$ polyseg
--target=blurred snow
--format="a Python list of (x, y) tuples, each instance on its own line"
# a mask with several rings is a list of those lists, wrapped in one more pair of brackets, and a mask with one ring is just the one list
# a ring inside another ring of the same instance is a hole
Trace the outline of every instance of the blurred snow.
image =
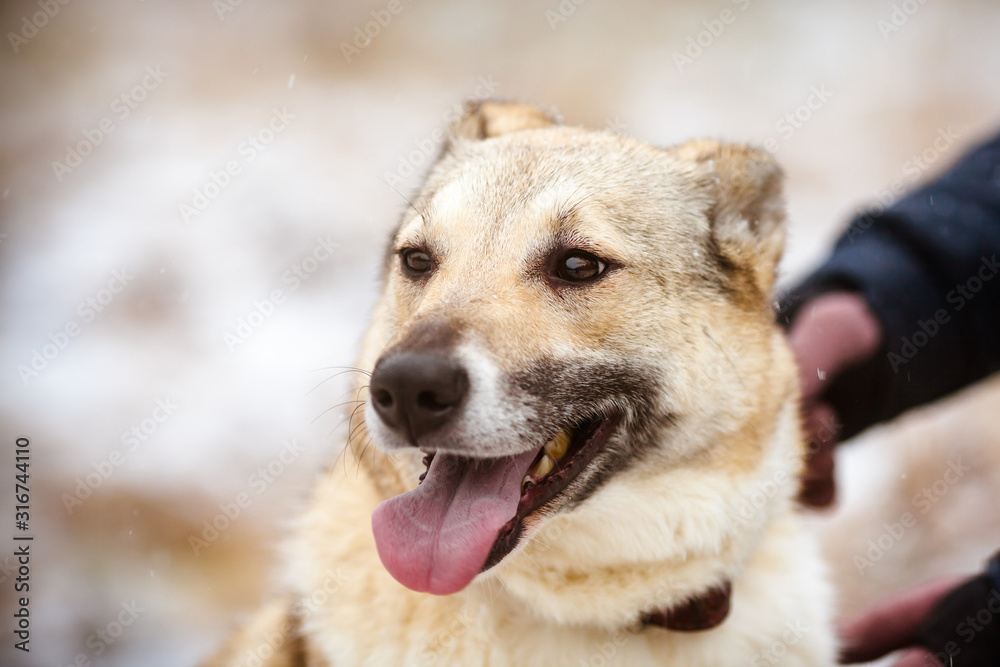
[[(483, 94), (555, 105), (570, 124), (611, 127), (653, 143), (668, 144), (699, 136), (760, 143), (773, 139), (787, 176), (790, 236), (784, 271), (786, 282), (815, 264), (851, 213), (905, 174), (903, 165), (949, 127), (959, 141), (924, 176), (932, 175), (993, 128), (999, 116), (1000, 6), (990, 2), (928, 3), (885, 36), (878, 21), (891, 20), (893, 2), (857, 0), (833, 4), (778, 2), (585, 2), (563, 17), (559, 2), (409, 2), (348, 62), (343, 49), (386, 3), (260, 2), (173, 3), (102, 0), (67, 3), (17, 49), (11, 41), (40, 10), (37, 2), (6, 2), (0, 16), (5, 42), (0, 52), (0, 233), (0, 442), (9, 445), (19, 434), (31, 437), (35, 560), (32, 585), (33, 640), (31, 658), (0, 648), (3, 665), (69, 664), (81, 653), (98, 665), (191, 665), (223, 637), (238, 611), (250, 609), (267, 587), (271, 550), (316, 473), (337, 456), (349, 410), (351, 373), (335, 375), (352, 364), (377, 288), (383, 244), (426, 163), (394, 190), (383, 181), (427, 141), (459, 100)], [(211, 547), (195, 556), (187, 537), (244, 491), (255, 500)], [(134, 598), (147, 609), (99, 657), (91, 637)], [(252, 477), (293, 439), (305, 448), (258, 496)], [(692, 62), (678, 69), (675, 59), (727, 8), (736, 16)], [(36, 376), (23, 381), (19, 371), (72, 324), (80, 329)], [(90, 473), (111, 464), (114, 471), (70, 514), (63, 502)], [(88, 136), (101, 138), (77, 168), (57, 175), (52, 166)], [(861, 470), (892, 470), (894, 458), (860, 446)], [(232, 352), (226, 341), (242, 320), (262, 321)], [(211, 199), (203, 211), (186, 219), (180, 205), (194, 205), (196, 191)], [(87, 299), (114, 298), (88, 321)], [(177, 404), (162, 423), (154, 419), (158, 400)], [(116, 271), (132, 277), (117, 293), (106, 292)], [(817, 87), (830, 99), (798, 111)], [(316, 268), (296, 285), (288, 273), (296, 266)], [(134, 449), (123, 434), (135, 426), (145, 436)], [(13, 602), (4, 569), (0, 600)], [(162, 81), (145, 80), (149, 67), (163, 69)], [(792, 126), (784, 117), (799, 111), (809, 118)], [(275, 113), (292, 116), (278, 132)], [(122, 451), (123, 463), (108, 464), (114, 450)]]

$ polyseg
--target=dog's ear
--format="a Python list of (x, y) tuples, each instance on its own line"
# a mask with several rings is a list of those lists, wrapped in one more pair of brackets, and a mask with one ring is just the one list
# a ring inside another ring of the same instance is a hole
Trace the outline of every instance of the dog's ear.
[(747, 146), (699, 139), (668, 150), (690, 165), (696, 178), (711, 194), (711, 204), (707, 212), (713, 242), (724, 261), (752, 276), (762, 295), (769, 296), (774, 284), (777, 266), (784, 248), (784, 226), (785, 210), (782, 192), (783, 172), (767, 151)]
[(451, 126), (449, 144), (457, 140), (481, 140), (520, 130), (550, 127), (559, 124), (558, 118), (552, 113), (536, 106), (492, 101), (473, 101), (465, 103), (462, 117)]

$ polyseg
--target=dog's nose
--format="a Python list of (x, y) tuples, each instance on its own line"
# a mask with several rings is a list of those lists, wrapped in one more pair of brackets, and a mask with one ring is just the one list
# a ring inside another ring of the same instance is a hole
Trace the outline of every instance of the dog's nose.
[(468, 392), (469, 385), (467, 373), (459, 364), (445, 356), (421, 352), (406, 352), (396, 354), (382, 360), (376, 366), (371, 377), (370, 392), (375, 410), (385, 424), (405, 437), (411, 444), (416, 445), (419, 438), (445, 424), (457, 411)]

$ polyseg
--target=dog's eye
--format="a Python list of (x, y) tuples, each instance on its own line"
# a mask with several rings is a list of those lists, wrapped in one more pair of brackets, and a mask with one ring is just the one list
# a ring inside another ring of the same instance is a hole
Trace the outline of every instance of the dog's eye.
[(428, 253), (411, 247), (400, 252), (402, 266), (406, 272), (412, 275), (421, 275), (431, 270), (433, 263)]
[(607, 267), (606, 263), (594, 255), (582, 250), (571, 250), (558, 259), (555, 268), (556, 275), (561, 279), (568, 282), (585, 282), (594, 280), (604, 273)]

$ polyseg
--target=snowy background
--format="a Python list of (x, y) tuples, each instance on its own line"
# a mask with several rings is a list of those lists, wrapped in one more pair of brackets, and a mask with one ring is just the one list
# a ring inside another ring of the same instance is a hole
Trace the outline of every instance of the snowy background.
[[(851, 213), (898, 187), (932, 176), (1000, 123), (1000, 4), (984, 1), (680, 2), (570, 0), (483, 2), (388, 0), (341, 2), (38, 0), (4, 3), (0, 16), (0, 439), (2, 648), (2, 665), (191, 665), (213, 648), (267, 591), (274, 551), (316, 473), (336, 456), (346, 431), (350, 378), (335, 367), (351, 366), (376, 290), (383, 242), (412, 191), (439, 134), (462, 99), (487, 96), (555, 105), (569, 124), (611, 128), (658, 145), (704, 136), (769, 145), (786, 171), (790, 235), (784, 270), (785, 284), (817, 263)], [(1000, 502), (1000, 385), (995, 382), (953, 402), (866, 435), (863, 443), (841, 450), (842, 505), (815, 520), (827, 542), (845, 613), (937, 573), (973, 571), (1000, 542), (1000, 521), (992, 511)], [(11, 652), (13, 443), (18, 435), (31, 438), (32, 653)], [(862, 574), (852, 560), (943, 476), (956, 455), (975, 470), (939, 495), (926, 515)], [(239, 500), (239, 515), (214, 537), (206, 526)]]

